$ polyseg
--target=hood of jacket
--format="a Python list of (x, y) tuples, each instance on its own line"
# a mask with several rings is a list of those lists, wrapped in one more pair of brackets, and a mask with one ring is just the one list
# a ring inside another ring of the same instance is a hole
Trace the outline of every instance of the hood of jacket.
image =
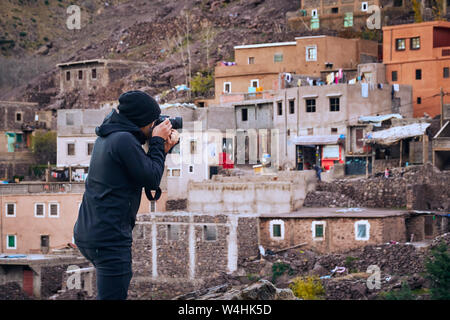
[(98, 136), (103, 137), (107, 136), (112, 133), (122, 131), (129, 132), (133, 134), (137, 138), (141, 144), (145, 143), (147, 139), (146, 137), (139, 127), (138, 127), (124, 116), (120, 114), (114, 109), (105, 117), (103, 122), (100, 126), (96, 127), (95, 131)]

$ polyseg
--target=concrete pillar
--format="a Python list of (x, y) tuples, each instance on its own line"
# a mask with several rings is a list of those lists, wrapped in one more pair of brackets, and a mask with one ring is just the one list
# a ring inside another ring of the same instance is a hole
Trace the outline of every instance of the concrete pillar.
[(158, 277), (157, 266), (158, 261), (157, 260), (157, 228), (156, 223), (154, 220), (152, 223), (152, 248), (152, 276), (153, 278), (157, 278)]
[(238, 217), (235, 215), (229, 215), (228, 220), (229, 218), (230, 227), (228, 239), (228, 263), (227, 268), (229, 273), (231, 273), (237, 270), (238, 260), (237, 230), (238, 224)]
[(196, 240), (195, 235), (195, 228), (193, 218), (193, 216), (190, 216), (189, 219), (189, 271), (189, 278), (191, 279), (195, 279), (196, 255), (195, 244)]

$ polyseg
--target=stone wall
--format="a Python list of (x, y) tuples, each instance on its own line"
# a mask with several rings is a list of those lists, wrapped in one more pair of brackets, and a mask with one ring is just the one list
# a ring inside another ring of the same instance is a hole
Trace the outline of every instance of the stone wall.
[[(163, 299), (193, 291), (208, 282), (218, 279), (223, 275), (231, 273), (237, 270), (239, 264), (251, 255), (256, 256), (258, 252), (258, 217), (250, 215), (246, 216), (217, 214), (213, 215), (182, 212), (170, 212), (172, 213), (145, 214), (139, 215), (133, 233), (133, 279), (129, 290), (130, 298), (141, 299)], [(169, 238), (169, 224), (172, 232), (178, 229), (178, 241), (174, 236), (173, 232)]]
[[(302, 249), (312, 249), (318, 252), (324, 253), (331, 252), (341, 252), (369, 245), (373, 245), (383, 243), (392, 240), (400, 242), (405, 242), (406, 232), (404, 217), (400, 216), (395, 217), (373, 218), (360, 218), (362, 217), (348, 218), (283, 218), (284, 226), (284, 238), (279, 240), (270, 236), (270, 221), (276, 218), (261, 218), (260, 226), (261, 244), (264, 248), (274, 251), (297, 245), (306, 242)], [(369, 240), (356, 240), (355, 233), (355, 222), (361, 220), (366, 220), (370, 223)], [(313, 226), (313, 222), (325, 222), (324, 237), (321, 239), (313, 238), (312, 230)]]
[(421, 210), (425, 210), (450, 211), (450, 172), (445, 171), (441, 171), (429, 164), (422, 166), (413, 166), (391, 169), (391, 177), (387, 179), (381, 176), (373, 176), (367, 179), (362, 178), (358, 179), (339, 179), (329, 183), (323, 182), (318, 184), (316, 192), (312, 192), (306, 196), (304, 205), (309, 207), (336, 206), (348, 206), (388, 208), (405, 208)]

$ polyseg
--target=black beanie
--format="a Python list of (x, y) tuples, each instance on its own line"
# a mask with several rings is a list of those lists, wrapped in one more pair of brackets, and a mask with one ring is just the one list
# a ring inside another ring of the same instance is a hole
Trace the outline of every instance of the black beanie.
[(122, 94), (119, 98), (119, 105), (118, 107), (119, 113), (123, 115), (128, 119), (135, 124), (140, 128), (146, 126), (155, 120), (159, 118), (161, 111), (159, 106), (157, 102), (150, 96), (144, 92), (140, 91), (129, 91)]

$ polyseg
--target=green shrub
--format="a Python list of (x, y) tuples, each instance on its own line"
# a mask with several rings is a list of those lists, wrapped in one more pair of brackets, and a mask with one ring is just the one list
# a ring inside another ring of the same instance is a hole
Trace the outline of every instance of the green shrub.
[(27, 33), (22, 31), (23, 32), (21, 32), (18, 34), (22, 37), (24, 37), (28, 34)]
[(289, 275), (292, 275), (293, 271), (289, 264), (288, 264), (281, 262), (277, 262), (272, 265), (272, 283), (275, 283), (277, 278), (284, 274), (287, 271)]
[(37, 132), (33, 138), (33, 144), (32, 148), (35, 159), (38, 164), (56, 163), (56, 133), (51, 131), (46, 132)]
[(210, 90), (214, 87), (214, 79), (212, 75), (210, 74), (203, 74), (199, 71), (191, 80), (191, 89), (194, 94), (199, 95), (207, 95)]
[(307, 277), (298, 277), (293, 280), (289, 287), (293, 292), (296, 297), (306, 300), (317, 300), (321, 298), (321, 296), (325, 294), (325, 291), (322, 284), (320, 280), (317, 276), (309, 276)]
[(402, 285), (401, 289), (397, 291), (391, 291), (385, 294), (384, 297), (385, 300), (415, 300), (415, 297), (409, 286), (406, 282), (403, 282)]
[(431, 251), (431, 258), (427, 258), (426, 264), (425, 264), (427, 272), (426, 278), (431, 279), (431, 298), (438, 300), (450, 300), (450, 255), (448, 250), (448, 246), (442, 241), (438, 246), (434, 247)]

